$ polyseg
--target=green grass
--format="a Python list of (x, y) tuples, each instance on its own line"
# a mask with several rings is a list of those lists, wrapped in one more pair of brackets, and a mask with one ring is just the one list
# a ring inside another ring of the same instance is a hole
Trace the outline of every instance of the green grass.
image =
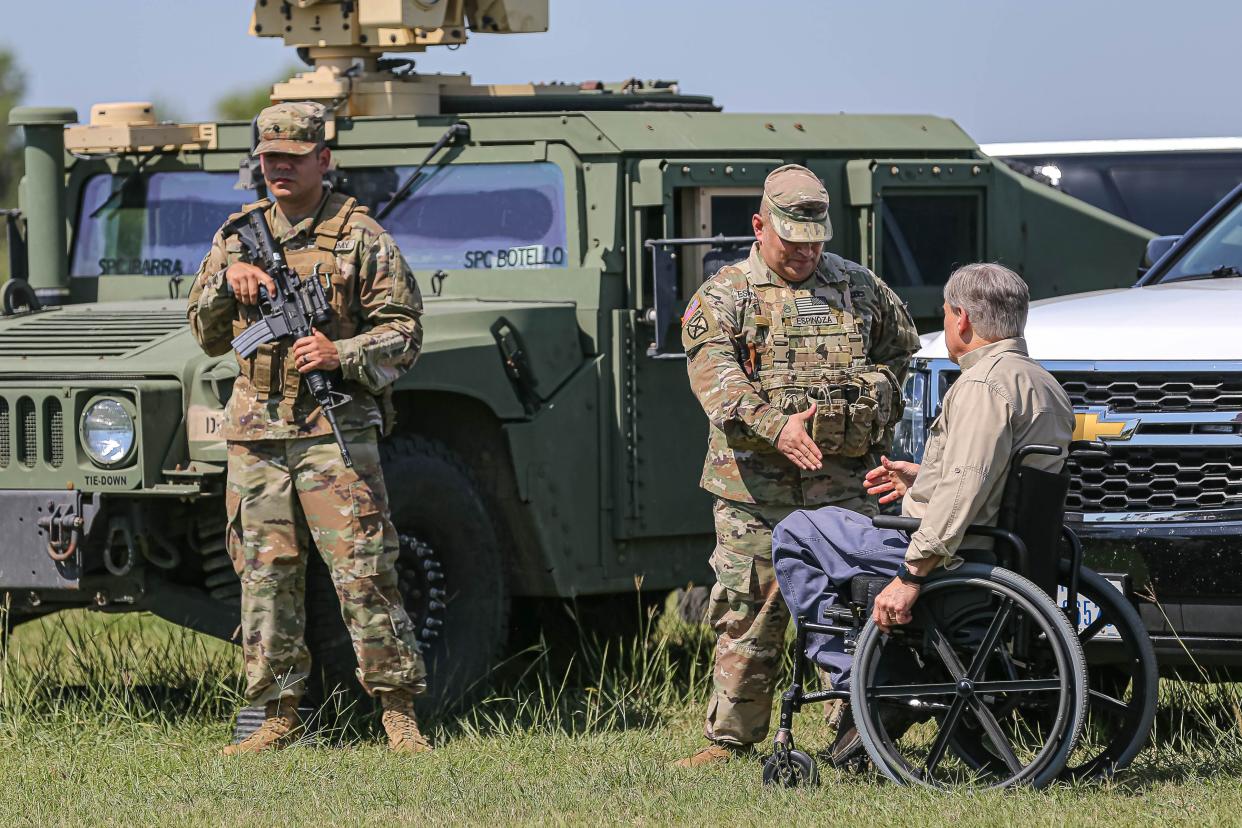
[[(231, 759), (218, 756), (240, 701), (239, 654), (234, 648), (144, 616), (109, 616), (73, 611), (26, 624), (15, 631), (0, 669), (0, 818), (4, 825), (326, 824), (338, 825), (554, 823), (870, 825), (1019, 825), (1236, 824), (1242, 809), (1242, 718), (1238, 685), (1164, 684), (1158, 743), (1115, 783), (1056, 786), (1050, 790), (948, 795), (884, 785), (871, 776), (845, 777), (828, 770), (819, 789), (788, 791), (762, 788), (757, 761), (697, 772), (673, 771), (667, 764), (698, 747), (711, 644), (702, 631), (662, 622), (627, 643), (586, 641), (567, 662), (536, 648), (516, 658), (476, 706), (439, 713), (429, 724), (438, 750), (421, 757), (389, 757), (371, 721), (358, 730), (330, 729), (280, 753)], [(831, 738), (816, 710), (802, 713), (797, 732), (802, 743), (819, 748)]]

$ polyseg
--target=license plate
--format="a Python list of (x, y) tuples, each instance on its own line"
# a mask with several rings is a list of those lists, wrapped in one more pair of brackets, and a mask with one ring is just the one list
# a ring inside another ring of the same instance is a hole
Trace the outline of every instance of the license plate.
[[(1080, 632), (1085, 629), (1101, 615), (1101, 609), (1097, 604), (1085, 597), (1080, 593), (1077, 600), (1078, 608), (1079, 628)], [(1108, 623), (1096, 634), (1093, 640), (1099, 639), (1108, 640), (1120, 640), (1120, 634), (1114, 625)], [(1068, 591), (1065, 586), (1058, 585), (1057, 602), (1063, 608), (1068, 608)], [(1120, 579), (1109, 578), (1108, 582), (1116, 589), (1124, 595), (1124, 586)]]

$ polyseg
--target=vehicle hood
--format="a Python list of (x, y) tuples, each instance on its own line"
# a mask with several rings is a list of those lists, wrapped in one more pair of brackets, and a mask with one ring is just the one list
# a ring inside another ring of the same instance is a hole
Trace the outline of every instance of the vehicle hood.
[[(1242, 278), (1220, 278), (1093, 292), (1052, 298), (1032, 303), (1025, 334), (1031, 356), (1040, 360), (1124, 361), (1129, 360), (1242, 360), (1242, 338), (1237, 335), (1242, 326)], [(942, 333), (927, 341), (917, 356), (924, 358), (948, 358)]]
[[(188, 377), (187, 368), (214, 358), (206, 357), (190, 335), (184, 299), (94, 303), (54, 308), (0, 319), (0, 375), (101, 374)], [(471, 298), (447, 300), (431, 298), (425, 303), (423, 358), (439, 353), (473, 350), (486, 352), (489, 361), (500, 362), (492, 326), (500, 317), (509, 321), (522, 337), (532, 359), (540, 361), (545, 369), (544, 383), (559, 383), (582, 359), (573, 302), (499, 301)]]

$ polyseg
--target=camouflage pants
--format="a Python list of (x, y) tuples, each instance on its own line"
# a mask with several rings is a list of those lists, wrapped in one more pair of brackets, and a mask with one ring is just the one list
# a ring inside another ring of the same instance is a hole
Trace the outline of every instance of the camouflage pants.
[(355, 467), (344, 467), (333, 437), (233, 442), (228, 444), (227, 548), (242, 585), (242, 626), (247, 700), (258, 705), (280, 697), (301, 697), (310, 668), (310, 656), (304, 641), (306, 558), (311, 539), (328, 566), (357, 658), (359, 682), (371, 692), (393, 689), (425, 690), (425, 668), (417, 649), (414, 631), (399, 594), (395, 567), (399, 541), (388, 514), (387, 499), (374, 428), (345, 433)]
[[(747, 745), (763, 741), (769, 729), (775, 685), (783, 657), (785, 635), (790, 616), (778, 587), (771, 558), (773, 526), (802, 506), (763, 506), (716, 499), (713, 512), (718, 542), (710, 561), (718, 580), (711, 593), (709, 621), (718, 635), (713, 679), (714, 691), (707, 710), (704, 733), (710, 741)], [(875, 510), (863, 497), (835, 504), (871, 514)]]

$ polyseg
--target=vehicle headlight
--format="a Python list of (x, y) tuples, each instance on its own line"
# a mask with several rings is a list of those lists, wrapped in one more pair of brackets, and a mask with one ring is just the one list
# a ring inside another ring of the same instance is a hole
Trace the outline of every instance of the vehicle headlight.
[(117, 466), (130, 458), (135, 444), (135, 427), (134, 418), (121, 401), (111, 398), (100, 398), (89, 403), (81, 416), (79, 432), (82, 444), (87, 454), (96, 464), (107, 467)]
[(926, 402), (928, 382), (928, 376), (926, 372), (914, 370), (908, 376), (903, 387), (905, 406), (901, 419), (896, 425), (894, 431), (893, 451), (894, 459), (908, 460), (921, 463), (926, 441)]

